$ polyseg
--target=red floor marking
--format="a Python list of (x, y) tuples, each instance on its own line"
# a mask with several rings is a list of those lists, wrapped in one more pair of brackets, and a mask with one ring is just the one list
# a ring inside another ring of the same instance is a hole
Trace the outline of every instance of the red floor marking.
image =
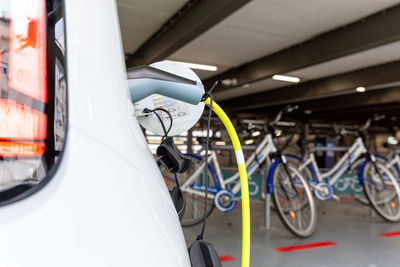
[(220, 257), (221, 262), (225, 262), (234, 261), (237, 259), (231, 255), (223, 255), (221, 256)]
[(355, 201), (355, 198), (353, 197), (340, 197), (340, 200), (349, 201)]
[(400, 236), (400, 231), (396, 231), (398, 232), (392, 232), (380, 233), (380, 236), (387, 237), (389, 237)]
[(337, 245), (337, 243), (330, 241), (323, 241), (325, 242), (320, 242), (304, 244), (290, 246), (282, 247), (275, 248), (276, 251), (284, 253), (299, 250), (311, 249), (328, 246), (333, 246)]

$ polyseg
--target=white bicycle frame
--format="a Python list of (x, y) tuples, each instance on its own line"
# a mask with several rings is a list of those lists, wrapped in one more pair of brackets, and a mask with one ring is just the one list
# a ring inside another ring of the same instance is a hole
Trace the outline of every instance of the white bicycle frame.
[[(387, 156), (388, 160), (386, 164), (385, 165), (386, 168), (391, 169), (397, 165), (397, 168), (400, 168), (400, 150), (393, 150), (395, 151), (391, 151)], [(398, 182), (400, 182), (400, 171), (399, 173), (395, 172), (397, 173), (396, 177), (395, 177)]]
[[(262, 141), (257, 147), (255, 151), (251, 155), (246, 162), (246, 165), (249, 177), (256, 171), (258, 166), (266, 160), (268, 165), (270, 162), (269, 155), (272, 153), (277, 152), (277, 150), (272, 139), (272, 134), (267, 134)], [(239, 172), (237, 172), (227, 179), (224, 180), (220, 166), (217, 157), (216, 153), (210, 150), (208, 158), (207, 163), (212, 165), (215, 169), (216, 173), (221, 189), (226, 189), (228, 184), (235, 183), (235, 184), (231, 190), (232, 194), (237, 194), (240, 190)], [(202, 196), (204, 195), (204, 192), (197, 190), (191, 188), (190, 186), (195, 180), (204, 170), (204, 162), (181, 187), (182, 191)], [(208, 197), (213, 199), (215, 195), (211, 194)], [(255, 159), (257, 154), (257, 160)]]
[[(384, 166), (389, 169), (397, 165), (398, 168), (400, 168), (400, 150), (396, 150), (394, 151), (389, 153), (388, 158), (389, 159), (387, 164)], [(397, 181), (400, 177), (395, 177)], [(398, 174), (399, 176), (400, 174), (400, 173)]]
[(334, 185), (341, 176), (343, 174), (344, 174), (351, 164), (363, 154), (367, 152), (367, 150), (361, 137), (358, 137), (353, 144), (334, 166), (333, 168), (326, 172), (322, 173), (321, 172), (317, 164), (314, 153), (310, 151), (308, 158), (299, 168), (300, 171), (304, 170), (309, 164), (313, 168), (317, 177), (318, 182), (323, 182), (326, 178), (329, 185)]

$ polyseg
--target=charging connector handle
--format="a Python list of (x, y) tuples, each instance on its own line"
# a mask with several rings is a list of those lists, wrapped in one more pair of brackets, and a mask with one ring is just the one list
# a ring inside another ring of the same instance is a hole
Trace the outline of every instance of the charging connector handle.
[[(250, 209), (249, 192), (247, 172), (244, 158), (243, 153), (239, 139), (235, 129), (229, 118), (226, 114), (214, 100), (213, 102), (212, 109), (220, 119), (224, 125), (227, 130), (232, 142), (235, 151), (240, 177), (241, 192), (242, 204), (242, 256), (241, 267), (250, 267), (250, 236), (251, 232), (250, 227)], [(209, 97), (203, 101), (206, 105), (210, 106), (210, 99)]]
[(204, 87), (202, 83), (178, 76), (162, 70), (148, 66), (140, 66), (131, 70), (127, 73), (128, 83), (132, 103), (135, 103), (153, 94), (158, 94), (176, 99), (195, 105), (199, 104), (204, 93)]

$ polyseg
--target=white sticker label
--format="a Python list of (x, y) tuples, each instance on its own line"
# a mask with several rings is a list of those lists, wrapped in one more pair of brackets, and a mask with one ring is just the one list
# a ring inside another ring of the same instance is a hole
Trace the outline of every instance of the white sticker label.
[(237, 164), (245, 163), (243, 152), (242, 150), (239, 150), (235, 151), (236, 158), (237, 160)]
[[(191, 112), (190, 111), (189, 105), (181, 101), (175, 100), (175, 99), (159, 95), (154, 95), (153, 98), (153, 102), (154, 108), (162, 108), (167, 110), (171, 115), (173, 119), (181, 118), (190, 116)], [(158, 113), (162, 118), (165, 122), (165, 120), (169, 120), (169, 115), (164, 112), (159, 111)]]

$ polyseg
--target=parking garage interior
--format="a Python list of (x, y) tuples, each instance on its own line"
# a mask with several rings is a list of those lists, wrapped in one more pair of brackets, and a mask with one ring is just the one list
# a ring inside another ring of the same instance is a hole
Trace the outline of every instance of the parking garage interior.
[[(359, 129), (368, 119), (374, 118), (365, 138), (366, 146), (375, 153), (387, 155), (394, 150), (399, 138), (400, 99), (399, 80), (400, 34), (397, 26), (400, 22), (400, 7), (398, 1), (294, 1), (290, 0), (280, 1), (187, 1), (183, 0), (153, 1), (118, 0), (118, 9), (127, 69), (162, 60), (207, 65), (193, 68), (208, 90), (216, 81), (220, 81), (213, 93), (215, 101), (230, 115), (244, 145), (245, 156), (251, 156), (264, 137), (266, 125), (282, 110), (289, 105), (299, 107), (289, 114), (285, 114), (273, 130), (275, 144), (287, 153), (305, 155), (317, 147), (329, 147), (337, 149), (316, 152), (317, 161), (321, 168), (330, 169), (354, 141), (352, 136), (340, 136), (340, 129)], [(359, 203), (354, 197), (361, 188), (356, 179), (347, 185), (333, 185), (338, 198), (328, 201), (317, 201), (318, 225), (316, 232), (309, 238), (299, 238), (289, 233), (279, 221), (273, 207), (271, 212), (267, 212), (265, 186), (268, 167), (261, 166), (250, 179), (252, 233), (251, 266), (394, 266), (398, 265), (397, 252), (400, 244), (393, 233), (399, 231), (399, 225), (383, 221), (370, 206)], [(205, 236), (215, 244), (224, 266), (239, 266), (240, 254), (240, 211), (237, 207), (231, 212), (214, 211), (209, 217)], [(217, 152), (219, 162), (225, 175), (235, 172), (235, 158), (228, 135), (219, 121), (214, 116), (211, 125), (211, 148)], [(206, 112), (193, 129), (174, 137), (175, 143), (183, 152), (197, 154), (204, 151), (207, 120)], [(202, 224), (183, 228), (188, 245), (194, 240)], [(161, 137), (145, 131), (149, 147), (154, 153), (161, 141)], [(285, 143), (290, 136), (289, 145)]]

